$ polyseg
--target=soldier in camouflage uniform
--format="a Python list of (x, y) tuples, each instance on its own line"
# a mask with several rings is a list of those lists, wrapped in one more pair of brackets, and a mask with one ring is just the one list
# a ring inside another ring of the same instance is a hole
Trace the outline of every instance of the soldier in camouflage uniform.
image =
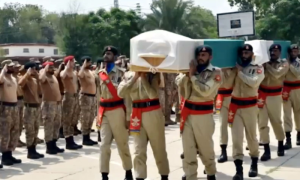
[(80, 66), (81, 65), (77, 64), (75, 66), (75, 74), (76, 76), (74, 80), (76, 81), (76, 86), (75, 103), (73, 117), (72, 116), (73, 121), (74, 133), (75, 136), (79, 134), (81, 134), (81, 132), (78, 128), (77, 126), (79, 121), (80, 114), (79, 97), (80, 84), (78, 79), (78, 75), (77, 75), (79, 71), (80, 67)]
[(47, 154), (52, 154), (63, 153), (65, 149), (60, 149), (56, 144), (59, 137), (59, 130), (61, 123), (61, 96), (58, 81), (54, 74), (54, 62), (45, 62), (43, 65), (44, 69), (40, 71), (39, 77), (39, 81), (41, 86), (42, 94), (42, 106), (41, 104), (42, 117), (44, 124), (45, 138), (47, 150), (46, 151)]
[(23, 94), (24, 98), (24, 105), (23, 118), (25, 127), (26, 141), (28, 151), (27, 158), (32, 159), (37, 159), (42, 158), (45, 156), (44, 155), (37, 152), (36, 149), (37, 142), (38, 138), (39, 126), (39, 118), (38, 120), (40, 106), (38, 94), (38, 89), (39, 83), (38, 78), (38, 74), (36, 70), (37, 65), (33, 62), (29, 62), (25, 64), (24, 69), (28, 71), (20, 78), (19, 83), (19, 84), (22, 89)]
[(19, 123), (17, 100), (17, 90), (18, 86), (17, 81), (12, 75), (14, 71), (14, 63), (10, 60), (4, 60), (1, 64), (2, 70), (0, 74), (0, 114), (0, 125), (1, 129), (0, 134), (0, 138), (1, 145), (0, 149), (2, 153), (2, 164), (9, 166), (15, 164), (21, 163), (21, 159), (17, 159), (12, 156), (12, 151), (14, 151), (17, 146), (19, 137)]

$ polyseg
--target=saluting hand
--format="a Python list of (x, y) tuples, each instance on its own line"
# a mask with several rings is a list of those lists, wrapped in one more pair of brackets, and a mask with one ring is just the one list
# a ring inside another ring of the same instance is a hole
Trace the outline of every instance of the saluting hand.
[(32, 69), (30, 68), (27, 70), (27, 74), (30, 75), (32, 74)]

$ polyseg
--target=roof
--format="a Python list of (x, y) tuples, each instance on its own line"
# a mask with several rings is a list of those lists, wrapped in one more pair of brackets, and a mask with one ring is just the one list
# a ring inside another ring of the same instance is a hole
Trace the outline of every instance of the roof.
[(54, 47), (58, 47), (54, 44), (50, 44), (40, 43), (9, 43), (5, 44), (0, 44), (0, 47), (11, 46), (43, 46)]

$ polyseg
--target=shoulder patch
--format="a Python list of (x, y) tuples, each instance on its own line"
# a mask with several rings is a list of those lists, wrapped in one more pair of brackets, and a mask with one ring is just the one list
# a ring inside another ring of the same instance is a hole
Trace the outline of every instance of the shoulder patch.
[(262, 69), (260, 68), (257, 69), (257, 74), (261, 74), (262, 73)]
[(221, 76), (222, 75), (219, 74), (215, 75), (215, 79), (214, 77), (215, 81), (220, 82), (221, 80)]

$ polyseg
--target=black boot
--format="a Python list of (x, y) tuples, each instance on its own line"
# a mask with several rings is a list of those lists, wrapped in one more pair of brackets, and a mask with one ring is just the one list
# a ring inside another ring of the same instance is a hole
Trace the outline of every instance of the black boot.
[(50, 142), (46, 142), (46, 153), (52, 155), (58, 154), (57, 153), (57, 152), (53, 147), (53, 141), (48, 141)]
[(135, 180), (133, 178), (132, 171), (131, 170), (127, 170), (125, 174), (125, 179), (123, 180)]
[(284, 148), (283, 141), (278, 141), (278, 146), (277, 155), (280, 156), (284, 156), (285, 152)]
[(44, 158), (44, 154), (41, 154), (36, 151), (36, 146), (35, 144), (34, 149), (35, 153), (39, 155), (41, 157), (39, 158)]
[(31, 147), (27, 147), (28, 151), (27, 158), (30, 159), (39, 159), (40, 158), (39, 154), (36, 153), (34, 149), (36, 147), (33, 146), (29, 146)]
[(257, 177), (258, 173), (257, 162), (258, 164), (258, 158), (256, 157), (251, 157), (252, 161), (250, 169), (248, 175), (250, 177)]
[(182, 178), (182, 180), (186, 180), (186, 175), (183, 175)]
[(218, 162), (221, 163), (223, 163), (227, 161), (228, 160), (227, 153), (226, 148), (227, 150), (227, 145), (221, 145), (221, 149), (222, 149), (220, 157), (218, 158)]
[(234, 162), (236, 169), (236, 173), (233, 178), (232, 180), (241, 180), (245, 179), (243, 177), (243, 165), (242, 167), (243, 161), (241, 160), (235, 160)]
[(108, 173), (102, 173), (102, 180), (109, 180), (108, 175)]
[(161, 175), (161, 180), (169, 180), (168, 175)]
[(56, 143), (57, 141), (57, 139), (53, 140), (53, 148), (55, 149), (57, 153), (63, 153), (65, 150), (63, 148), (59, 148)]
[(100, 131), (97, 131), (98, 135), (98, 142), (101, 142), (101, 138)]
[(95, 142), (90, 139), (90, 134), (86, 134), (88, 135), (83, 135), (83, 145), (90, 146), (96, 145), (93, 143)]
[(76, 124), (74, 127), (74, 135), (76, 136), (82, 133), (78, 128)]
[(297, 134), (297, 138), (296, 145), (299, 146), (300, 146), (300, 131), (298, 131)]
[(63, 129), (63, 128), (62, 126), (59, 130), (59, 138), (64, 138)]
[(71, 150), (75, 150), (83, 148), (82, 147), (82, 145), (77, 145), (74, 141), (74, 137), (72, 136), (65, 138), (66, 142), (66, 149)]
[(264, 154), (262, 155), (260, 160), (263, 161), (267, 161), (271, 159), (270, 148), (269, 144), (264, 144)]
[(22, 160), (20, 159), (16, 159), (16, 158), (12, 156), (12, 151), (9, 151), (9, 158), (12, 160), (13, 164), (18, 164), (22, 163)]
[(2, 165), (7, 166), (12, 166), (14, 164), (12, 160), (12, 159), (9, 158), (9, 152), (2, 152)]
[(215, 175), (207, 175), (207, 180), (216, 180), (216, 179)]
[(292, 148), (291, 137), (291, 132), (286, 132), (286, 142), (284, 146), (284, 149), (287, 150)]
[(97, 145), (99, 143), (97, 141), (93, 141), (90, 137), (90, 133), (89, 136), (90, 141), (92, 141), (94, 145)]

